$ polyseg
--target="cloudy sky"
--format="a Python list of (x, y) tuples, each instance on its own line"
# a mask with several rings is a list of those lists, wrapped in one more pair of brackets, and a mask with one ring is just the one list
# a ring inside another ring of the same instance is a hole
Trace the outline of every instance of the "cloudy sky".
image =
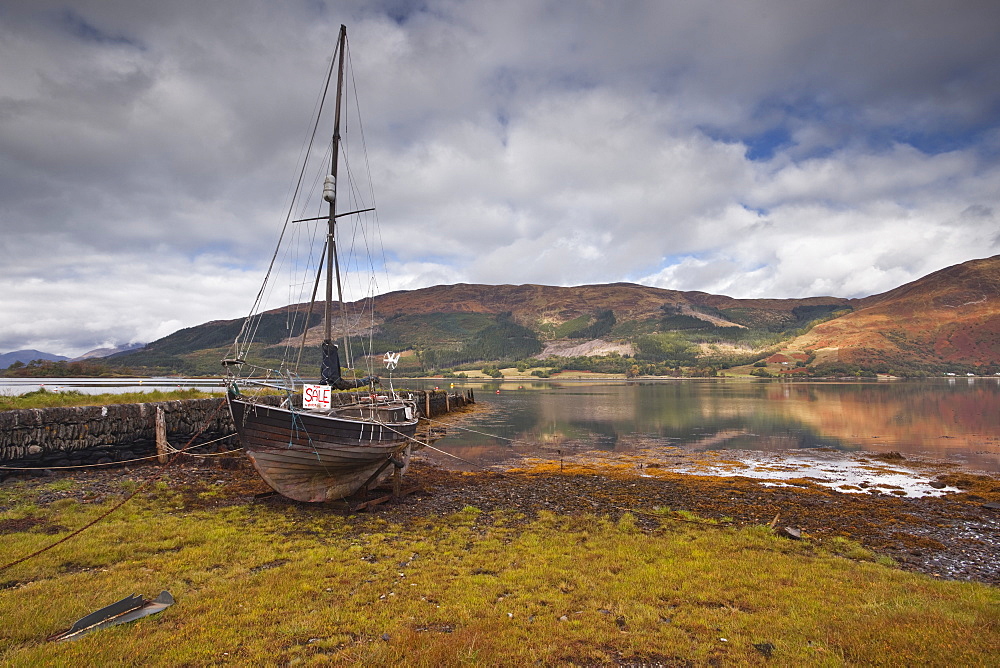
[(668, 0), (601, 2), (556, 0), (442, 1), (0, 0), (0, 353), (27, 347), (72, 356), (100, 346), (153, 340), (186, 326), (247, 314), (271, 256), (309, 122), (341, 22), (346, 24), (390, 278), (379, 289), (406, 289), (453, 282), (573, 285), (623, 281), (742, 297), (864, 296), (884, 291), (948, 265), (1000, 253), (1000, 8), (995, 0)]

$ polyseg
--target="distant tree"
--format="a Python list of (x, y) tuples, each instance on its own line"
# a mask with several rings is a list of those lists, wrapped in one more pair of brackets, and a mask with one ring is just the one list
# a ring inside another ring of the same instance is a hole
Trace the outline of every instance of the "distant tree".
[(482, 372), (486, 375), (495, 378), (502, 378), (503, 375), (499, 368), (495, 365), (487, 365), (482, 368)]
[(640, 358), (654, 362), (667, 362), (673, 366), (694, 364), (697, 358), (698, 349), (687, 340), (677, 333), (663, 333), (640, 336), (637, 341)]
[(575, 331), (569, 334), (569, 338), (582, 338), (593, 339), (601, 337), (611, 331), (617, 321), (612, 310), (605, 310), (596, 314), (594, 322), (586, 327)]
[(20, 363), (13, 364), (2, 374), (14, 377), (97, 377), (110, 375), (111, 369), (105, 364), (101, 362), (86, 360), (74, 362), (41, 360), (31, 360), (27, 365)]

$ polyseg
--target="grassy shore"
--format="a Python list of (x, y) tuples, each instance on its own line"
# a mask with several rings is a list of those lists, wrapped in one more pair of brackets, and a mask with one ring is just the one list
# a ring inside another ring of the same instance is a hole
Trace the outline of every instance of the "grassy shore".
[(101, 406), (105, 405), (168, 401), (206, 398), (219, 395), (219, 393), (206, 392), (192, 388), (168, 391), (155, 390), (146, 392), (136, 392), (93, 394), (87, 394), (72, 390), (54, 392), (42, 388), (24, 394), (8, 396), (0, 395), (0, 410), (10, 410), (55, 407), (82, 406)]
[[(945, 581), (903, 571), (849, 539), (790, 541), (761, 524), (741, 526), (635, 500), (640, 511), (531, 512), (512, 501), (501, 508), (468, 492), (483, 484), (530, 496), (540, 480), (514, 471), (499, 479), (460, 473), (466, 505), (454, 505), (455, 493), (429, 482), (429, 492), (370, 514), (348, 514), (330, 507), (254, 498), (264, 487), (250, 472), (207, 469), (178, 470), (157, 481), (153, 468), (136, 472), (26, 481), (0, 486), (0, 565), (30, 553), (93, 519), (144, 479), (148, 482), (137, 497), (90, 530), (31, 560), (0, 573), (0, 662), (4, 665), (449, 665), (594, 665), (613, 664), (762, 665), (988, 665), (1000, 643), (1000, 590), (983, 584)], [(178, 602), (161, 614), (69, 643), (48, 643), (44, 639), (87, 613), (135, 592), (151, 598), (166, 588)], [(563, 474), (558, 482), (572, 494), (577, 477)]]

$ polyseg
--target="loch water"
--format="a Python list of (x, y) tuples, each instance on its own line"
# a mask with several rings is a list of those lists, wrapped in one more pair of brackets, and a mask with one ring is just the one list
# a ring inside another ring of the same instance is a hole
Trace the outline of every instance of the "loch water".
[[(431, 450), (426, 455), (450, 468), (468, 469), (504, 463), (525, 455), (549, 458), (589, 451), (627, 453), (643, 448), (667, 446), (693, 452), (733, 450), (792, 455), (827, 449), (849, 453), (899, 453), (908, 458), (923, 457), (951, 462), (968, 469), (1000, 472), (1000, 377), (952, 377), (914, 380), (804, 381), (754, 379), (586, 380), (513, 380), (509, 381), (396, 379), (396, 388), (473, 390), (481, 410), (463, 418), (461, 428), (453, 427), (433, 447), (475, 463), (471, 466)], [(163, 390), (197, 387), (209, 391), (223, 391), (223, 381), (209, 378), (75, 379), (2, 379), (0, 393), (18, 394), (43, 387), (53, 391), (73, 390), (86, 393)]]
[[(691, 452), (734, 450), (792, 454), (825, 449), (857, 453), (901, 453), (905, 458), (922, 457), (951, 462), (973, 470), (1000, 472), (1000, 377), (960, 377), (913, 380), (869, 381), (797, 381), (717, 379), (696, 379), (641, 381), (555, 381), (455, 382), (454, 389), (473, 388), (483, 410), (463, 420), (461, 429), (454, 428), (434, 446), (480, 466), (503, 463), (519, 456), (555, 457), (590, 450), (626, 453), (641, 448), (668, 446)], [(429, 456), (452, 468), (463, 467), (452, 458), (430, 451)], [(437, 383), (443, 390), (452, 383)]]

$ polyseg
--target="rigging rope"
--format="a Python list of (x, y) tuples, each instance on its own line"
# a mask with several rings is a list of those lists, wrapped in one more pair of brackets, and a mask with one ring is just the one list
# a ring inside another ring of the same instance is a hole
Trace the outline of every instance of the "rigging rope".
[[(333, 72), (335, 67), (337, 51), (339, 47), (339, 40), (338, 45), (335, 49), (321, 97), (312, 132), (292, 198), (279, 238), (278, 243), (267, 270), (264, 281), (256, 298), (253, 306), (234, 342), (234, 348), (237, 358), (245, 358), (248, 352), (261, 319), (259, 311), (273, 269), (281, 248), (281, 244), (291, 220), (295, 202), (301, 190), (302, 183), (309, 161), (309, 157), (314, 143)], [(244, 346), (242, 351), (239, 346), (240, 341), (249, 328), (252, 330), (244, 340)], [(250, 323), (255, 319), (256, 324)], [(256, 320), (254, 314), (258, 315)]]
[[(166, 463), (158, 474), (144, 483), (114, 506), (93, 520), (60, 539), (23, 557), (0, 566), (0, 573), (42, 554), (78, 535), (106, 518), (119, 509), (136, 496), (154, 483), (159, 481), (166, 473), (170, 466), (176, 461), (183, 451), (177, 451)], [(215, 415), (227, 401), (223, 399), (212, 414), (205, 422), (206, 426), (213, 419)], [(204, 431), (205, 427), (201, 427), (189, 440), (184, 449), (188, 448), (195, 439)]]

